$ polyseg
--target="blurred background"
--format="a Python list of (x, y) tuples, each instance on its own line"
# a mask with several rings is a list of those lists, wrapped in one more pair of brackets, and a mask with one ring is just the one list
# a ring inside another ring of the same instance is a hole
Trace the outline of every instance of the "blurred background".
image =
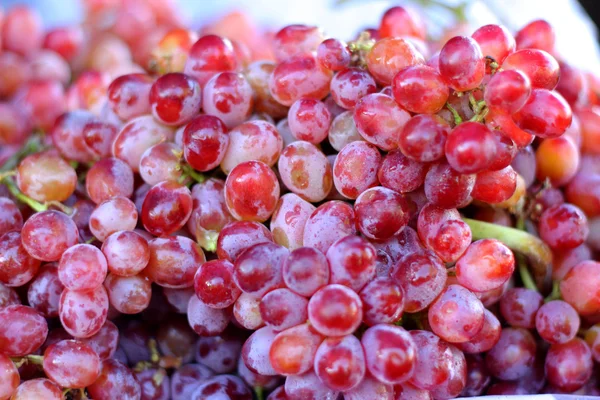
[[(487, 23), (502, 23), (514, 32), (531, 20), (541, 18), (548, 20), (556, 29), (556, 52), (570, 63), (588, 71), (600, 71), (600, 59), (597, 24), (600, 20), (600, 0), (404, 0), (388, 1), (380, 0), (292, 0), (288, 1), (272, 0), (172, 0), (182, 19), (192, 28), (198, 28), (219, 19), (234, 11), (241, 11), (261, 29), (277, 30), (284, 25), (292, 23), (314, 24), (323, 28), (328, 36), (349, 40), (361, 29), (377, 25), (383, 12), (392, 5), (409, 5), (420, 10), (425, 15), (428, 22), (428, 32), (433, 36), (442, 34), (446, 28), (456, 26), (457, 20), (445, 7), (434, 4), (439, 3), (455, 6), (466, 4), (465, 11), (467, 27), (462, 27), (467, 32)], [(27, 4), (38, 8), (43, 15), (47, 27), (55, 27), (83, 21), (85, 1), (80, 0), (0, 0), (0, 5), (7, 9), (16, 4)]]

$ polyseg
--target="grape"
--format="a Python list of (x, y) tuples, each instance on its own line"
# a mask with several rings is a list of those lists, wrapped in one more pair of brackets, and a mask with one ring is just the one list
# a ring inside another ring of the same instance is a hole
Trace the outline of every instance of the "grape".
[(366, 368), (364, 351), (360, 341), (354, 335), (350, 335), (337, 338), (327, 338), (320, 344), (315, 355), (314, 366), (315, 372), (321, 381), (330, 389), (344, 391), (350, 390), (358, 386), (365, 376)]
[(490, 130), (483, 124), (475, 122), (465, 122), (453, 129), (448, 136), (445, 146), (445, 152), (449, 165), (458, 172), (465, 174), (477, 173), (487, 169), (494, 157), (496, 148), (494, 138)]
[(134, 73), (120, 76), (113, 80), (107, 90), (109, 104), (112, 110), (121, 120), (126, 121), (150, 113), (151, 109), (149, 97), (154, 81), (150, 76), (140, 73)]
[(150, 254), (148, 242), (145, 238), (133, 231), (118, 231), (107, 237), (103, 243), (101, 249), (106, 259), (108, 269), (113, 275), (124, 276), (132, 276), (138, 274), (149, 264)]
[(591, 351), (585, 341), (579, 338), (575, 338), (565, 343), (551, 345), (546, 357), (545, 366), (546, 375), (549, 383), (566, 392), (572, 392), (582, 387), (590, 378), (592, 374), (593, 364)]
[(428, 319), (433, 332), (445, 340), (452, 343), (462, 343), (467, 342), (475, 337), (482, 330), (484, 323), (484, 307), (480, 300), (471, 292), (467, 289), (459, 285), (449, 285), (442, 292), (432, 303), (428, 311)]
[(264, 376), (253, 372), (248, 369), (245, 364), (242, 358), (240, 357), (237, 364), (237, 373), (244, 381), (249, 387), (256, 388), (260, 387), (264, 390), (270, 391), (275, 387), (280, 384), (280, 380), (278, 376)]
[(361, 342), (365, 352), (366, 366), (369, 371), (378, 381), (389, 384), (396, 384), (401, 383), (410, 379), (416, 366), (417, 349), (409, 333), (401, 327), (384, 324), (378, 324), (366, 330), (362, 337)]
[[(14, 95), (12, 99), (13, 104), (24, 111), (30, 118), (33, 126), (38, 128), (48, 133), (53, 127), (57, 118), (66, 111), (66, 100), (63, 86), (59, 81), (51, 79), (46, 80), (30, 81), (19, 88)], [(87, 153), (79, 154), (78, 159), (82, 160), (87, 159)], [(60, 149), (63, 147), (55, 143), (55, 146)]]
[(203, 251), (195, 242), (188, 238), (181, 236), (172, 236), (164, 238), (156, 238), (149, 241), (150, 258), (147, 267), (143, 270), (143, 274), (148, 277), (151, 281), (161, 286), (171, 288), (184, 288), (193, 286), (194, 276), (196, 272), (206, 260)]
[(360, 141), (348, 143), (337, 155), (333, 168), (333, 181), (336, 188), (343, 196), (354, 199), (367, 189), (377, 185), (377, 172), (381, 163), (381, 156), (376, 147), (371, 144)]
[(536, 344), (535, 340), (529, 331), (521, 328), (504, 328), (501, 332), (499, 341), (496, 344), (486, 355), (486, 364), (491, 374), (500, 379), (507, 380), (517, 380), (524, 377), (533, 364), (536, 350)]
[(151, 294), (151, 283), (146, 277), (138, 275), (125, 277), (116, 275), (109, 274), (106, 279), (104, 285), (107, 291), (110, 303), (118, 311), (125, 314), (136, 314), (147, 308), (150, 302)]
[(217, 256), (221, 259), (225, 259), (233, 263), (241, 252), (255, 244), (267, 242), (273, 242), (273, 238), (271, 232), (263, 225), (256, 222), (246, 221), (235, 221), (224, 226), (219, 235), (217, 243)]
[(501, 242), (494, 239), (483, 239), (472, 243), (458, 260), (456, 264), (456, 277), (461, 285), (471, 290), (478, 292), (483, 292), (495, 289), (500, 287), (511, 277), (515, 267), (515, 263), (514, 256), (510, 249)]
[(576, 247), (582, 244), (586, 239), (589, 233), (589, 229), (586, 217), (582, 210), (575, 206), (570, 204), (562, 204), (548, 208), (542, 213), (538, 227), (540, 237), (551, 247), (559, 250), (563, 250)]
[(194, 357), (194, 346), (198, 339), (197, 335), (192, 329), (184, 317), (177, 316), (169, 319), (165, 323), (161, 325), (157, 333), (156, 338), (158, 348), (164, 356), (179, 360), (183, 363), (187, 363), (192, 361)]
[(186, 126), (183, 135), (183, 154), (187, 162), (195, 169), (201, 171), (207, 171), (216, 167), (223, 160), (229, 141), (229, 135), (227, 135), (227, 129), (223, 122), (215, 116), (209, 115), (200, 115), (191, 120)]
[(397, 36), (405, 36), (417, 38), (425, 40), (426, 34), (426, 26), (420, 15), (410, 8), (405, 8), (400, 6), (396, 6), (388, 9), (382, 16), (379, 28), (379, 35), (383, 38)]
[(572, 113), (569, 105), (559, 93), (545, 89), (534, 89), (526, 104), (515, 114), (513, 118), (516, 124), (522, 129), (537, 136), (544, 138), (553, 138), (562, 135), (570, 125), (572, 121)]
[(488, 83), (485, 90), (484, 97), (487, 106), (491, 108), (497, 108), (511, 114), (517, 111), (524, 106), (531, 93), (531, 85), (528, 77), (518, 70), (507, 70), (496, 73)]
[(1, 283), (0, 284), (0, 308), (5, 307), (12, 305), (17, 305), (21, 304), (21, 300), (20, 300), (19, 296), (15, 290)]
[(278, 163), (278, 168), (282, 181), (286, 187), (306, 201), (317, 202), (324, 200), (330, 192), (333, 185), (332, 167), (323, 153), (314, 145), (305, 141), (297, 141), (286, 146), (281, 153)]
[(424, 186), (426, 196), (429, 201), (439, 207), (446, 208), (452, 208), (464, 206), (470, 199), (470, 195), (475, 184), (476, 176), (472, 174), (462, 174), (453, 169), (447, 162), (442, 162), (431, 167), (427, 173)]
[(96, 208), (90, 215), (89, 226), (91, 232), (98, 240), (103, 241), (111, 235), (116, 232), (124, 230), (132, 230), (136, 227), (138, 219), (138, 213), (134, 203), (126, 197), (116, 196), (102, 202)]
[(74, 193), (77, 180), (77, 176), (75, 170), (57, 154), (51, 151), (30, 154), (20, 162), (17, 171), (16, 182), (20, 190), (25, 194), (33, 199), (41, 202), (54, 201), (64, 201)]
[(50, 380), (41, 378), (26, 381), (19, 385), (10, 400), (27, 400), (32, 399), (57, 400), (61, 400), (64, 398), (60, 387)]
[(242, 293), (235, 302), (233, 310), (233, 314), (236, 322), (243, 327), (250, 330), (256, 330), (264, 325), (260, 311), (260, 305), (261, 297), (249, 294)]
[(553, 252), (553, 260), (552, 279), (558, 281), (562, 280), (573, 267), (582, 261), (588, 260), (592, 258), (590, 249), (587, 245), (583, 244), (574, 248), (563, 251)]
[(280, 288), (272, 291), (263, 296), (260, 305), (260, 312), (263, 321), (277, 331), (281, 331), (295, 326), (307, 320), (307, 310), (308, 300), (286, 288)]
[(45, 372), (49, 378), (63, 387), (72, 388), (82, 388), (92, 384), (100, 376), (100, 360), (97, 355), (91, 347), (81, 342), (74, 340), (65, 340), (51, 345), (45, 350), (43, 366)]
[(289, 193), (282, 196), (279, 200), (271, 218), (270, 227), (275, 242), (291, 250), (302, 247), (304, 231), (304, 227), (308, 219), (316, 208), (309, 202), (292, 193)]
[(445, 105), (449, 95), (449, 90), (445, 81), (439, 73), (434, 69), (425, 65), (415, 65), (401, 70), (394, 78), (392, 84), (393, 96), (400, 106), (409, 111), (415, 113), (434, 114), (441, 110)]
[(299, 99), (293, 103), (289, 110), (287, 119), (291, 133), (298, 140), (306, 141), (315, 144), (322, 142), (327, 136), (329, 127), (331, 122), (331, 114), (323, 102), (313, 99)]
[(359, 293), (363, 304), (364, 315), (363, 318), (365, 323), (370, 326), (383, 323), (388, 323), (392, 324), (400, 320), (404, 309), (404, 293), (401, 287), (396, 284), (389, 277), (381, 276), (369, 282)]
[(352, 111), (344, 111), (334, 118), (329, 128), (328, 139), (330, 144), (335, 150), (339, 151), (346, 145), (354, 141), (363, 140), (357, 129), (356, 125), (354, 121)]
[(443, 341), (433, 333), (420, 330), (413, 330), (410, 333), (416, 349), (416, 362), (414, 368), (414, 372), (409, 383), (421, 389), (429, 390), (433, 391), (434, 398), (436, 398), (435, 391), (447, 389), (448, 393), (444, 396), (438, 396), (443, 398), (456, 397), (462, 390), (466, 383), (466, 361), (463, 354), (456, 347)]
[(231, 42), (227, 39), (222, 38), (216, 35), (206, 35), (197, 40), (190, 48), (188, 58), (185, 65), (184, 72), (197, 80), (202, 88), (210, 78), (216, 74), (223, 71), (232, 71), (237, 69), (237, 62)]
[(355, 203), (355, 211), (357, 222), (357, 226), (360, 232), (369, 239), (384, 240), (400, 233), (408, 223), (409, 217), (409, 207), (407, 201), (398, 193), (390, 189), (382, 187), (374, 187), (365, 191), (359, 195)]
[(185, 314), (187, 310), (187, 306), (191, 296), (195, 295), (194, 287), (179, 289), (174, 289), (163, 287), (162, 291), (166, 301), (177, 313), (181, 314)]
[(48, 333), (48, 326), (43, 316), (31, 307), (20, 305), (10, 305), (0, 309), (0, 353), (10, 357), (19, 357), (31, 354), (40, 348), (44, 342)]
[(332, 244), (326, 254), (329, 264), (331, 273), (330, 282), (347, 286), (357, 292), (369, 281), (375, 277), (375, 269), (376, 249), (366, 240), (357, 236), (350, 235), (340, 239)]
[(321, 252), (314, 248), (310, 247), (302, 247), (292, 251), (284, 262), (282, 269), (283, 280), (288, 288), (297, 293), (307, 297), (311, 296), (320, 288), (329, 283), (330, 271), (328, 262), (326, 258)]
[(239, 377), (231, 375), (220, 375), (206, 380), (206, 381), (200, 384), (192, 394), (191, 400), (216, 400), (229, 398), (230, 399), (251, 400), (252, 396), (251, 391)]
[[(532, 143), (535, 138), (535, 136), (519, 127), (514, 121), (511, 115), (501, 110), (490, 109), (486, 117), (486, 125), (491, 129), (501, 131), (504, 136), (513, 141), (516, 146), (520, 149), (525, 148)], [(490, 168), (497, 169), (493, 161)]]
[[(227, 175), (238, 165), (247, 161), (260, 161), (270, 166), (276, 165), (283, 147), (283, 141), (278, 129), (270, 123), (265, 121), (247, 121), (237, 126), (229, 132), (229, 144), (224, 151), (224, 155), (221, 162), (221, 168)], [(252, 151), (247, 150), (252, 147)], [(203, 152), (202, 156), (206, 157)]]
[(297, 99), (306, 98), (320, 100), (328, 94), (331, 77), (330, 72), (321, 68), (313, 55), (305, 55), (286, 60), (279, 63), (273, 71), (269, 79), (269, 89), (271, 94), (276, 101), (285, 106), (291, 106)]
[(280, 195), (280, 187), (276, 176), (270, 168), (265, 164), (259, 161), (247, 161), (236, 166), (230, 173), (227, 178), (225, 185), (225, 199), (230, 212), (236, 219), (263, 222), (268, 219), (273, 212)]
[(262, 375), (271, 376), (277, 374), (272, 366), (269, 355), (269, 351), (277, 334), (273, 331), (271, 327), (263, 327), (253, 332), (243, 345), (241, 355), (245, 364), (251, 371)]
[(62, 325), (69, 334), (77, 338), (88, 338), (99, 332), (106, 321), (108, 312), (109, 300), (105, 288), (101, 286), (93, 290), (85, 292), (72, 291), (66, 288), (61, 295), (59, 303), (59, 315)]
[(213, 376), (213, 372), (209, 368), (199, 364), (187, 364), (178, 368), (171, 377), (171, 395), (174, 400), (185, 400), (189, 398), (197, 387), (205, 380)]
[(231, 334), (225, 333), (222, 336), (202, 337), (196, 342), (195, 351), (195, 361), (210, 368), (210, 370), (220, 374), (233, 372), (236, 367), (236, 361), (240, 354), (243, 344), (239, 337), (232, 336)]
[(73, 290), (92, 290), (102, 285), (107, 273), (107, 262), (105, 257), (99, 249), (89, 244), (79, 244), (69, 248), (62, 255), (58, 268), (58, 277), (63, 285), (67, 288)]
[(58, 269), (55, 263), (51, 263), (42, 266), (36, 276), (31, 282), (28, 289), (27, 294), (28, 303), (45, 317), (58, 317), (59, 299), (64, 287), (59, 278), (59, 274)]
[(440, 294), (446, 285), (447, 275), (446, 268), (440, 259), (432, 253), (427, 251), (422, 250), (406, 254), (395, 264), (391, 272), (391, 276), (395, 283), (403, 290), (405, 297), (404, 311), (409, 312), (416, 312), (424, 309), (431, 304), (434, 299)]
[(271, 94), (269, 90), (269, 80), (276, 66), (276, 64), (270, 61), (264, 60), (259, 60), (249, 64), (244, 71), (245, 77), (255, 93), (254, 106), (255, 111), (268, 114), (276, 118), (280, 118), (286, 116), (288, 111), (286, 107), (276, 101)]
[(500, 301), (500, 310), (502, 315), (511, 326), (531, 329), (535, 327), (536, 314), (543, 303), (543, 298), (537, 291), (524, 288), (511, 288), (502, 297)]
[[(4, 145), (17, 145), (22, 143), (27, 137), (31, 129), (30, 122), (18, 107), (10, 103), (4, 103), (0, 103), (0, 142)], [(0, 94), (2, 91), (2, 77), (0, 77)], [(0, 55), (0, 66), (6, 67), (2, 65), (2, 59)]]
[(117, 196), (121, 196), (129, 198), (133, 194), (134, 184), (134, 178), (132, 170), (127, 163), (116, 158), (105, 158), (95, 163), (89, 170), (86, 176), (86, 189), (89, 196), (92, 201), (97, 204)]
[(84, 141), (87, 146), (90, 153), (96, 158), (103, 158), (110, 157), (112, 144), (118, 133), (118, 125), (110, 122), (90, 121), (84, 125), (82, 133)]
[(194, 115), (198, 113), (202, 102), (201, 89), (197, 82), (191, 77), (181, 73), (167, 73), (159, 78), (153, 83), (149, 93), (149, 100), (152, 113), (157, 120), (166, 125), (170, 125), (177, 126), (182, 125), (192, 119)]
[(334, 242), (339, 238), (356, 233), (354, 212), (351, 206), (346, 203), (339, 201), (329, 201), (318, 207), (310, 216), (305, 226), (303, 245), (309, 247), (313, 247), (320, 251), (325, 253)]
[(448, 81), (450, 87), (457, 91), (464, 91), (474, 89), (482, 82), (485, 72), (485, 64), (481, 49), (478, 44), (474, 39), (463, 36), (458, 36), (449, 40), (441, 50), (439, 58), (439, 68), (441, 76)]
[(212, 260), (203, 264), (196, 273), (194, 279), (194, 284), (195, 292), (199, 299), (208, 306), (215, 308), (226, 308), (234, 304), (241, 293), (240, 289), (236, 285), (233, 279), (233, 264), (226, 260)]
[(202, 106), (205, 112), (220, 118), (227, 127), (232, 128), (244, 122), (251, 114), (254, 94), (251, 86), (242, 74), (231, 72), (220, 72), (214, 76), (207, 82), (203, 88)]
[(572, 268), (560, 282), (560, 292), (563, 300), (570, 304), (582, 316), (590, 316), (597, 312), (600, 308), (598, 288), (598, 282), (600, 264), (594, 261), (589, 260), (580, 262)]
[(46, 30), (43, 42), (43, 48), (52, 50), (58, 54), (69, 63), (73, 62), (75, 58), (80, 52), (84, 43), (84, 36), (83, 29), (78, 26), (70, 26), (68, 27), (58, 27)]
[(424, 64), (424, 58), (415, 47), (410, 40), (397, 37), (388, 37), (376, 42), (367, 55), (366, 60), (368, 70), (378, 83), (384, 85), (389, 85), (397, 73), (404, 68), (414, 65), (420, 64)]
[(333, 336), (341, 336), (353, 333), (360, 324), (363, 316), (362, 303), (359, 296), (351, 288), (337, 284), (330, 284), (318, 290), (311, 298), (308, 305), (308, 315), (310, 323), (315, 330), (324, 335)]
[(275, 373), (281, 374), (286, 376), (291, 375), (300, 375), (312, 369), (317, 349), (323, 340), (323, 337), (318, 333), (309, 324), (301, 324), (285, 330), (277, 334), (272, 341), (269, 352), (269, 357), (270, 363)]
[[(441, 159), (444, 155), (444, 150), (447, 137), (450, 131), (450, 127), (441, 117), (434, 115), (416, 115), (407, 122), (400, 133), (399, 140), (399, 148), (405, 156), (413, 160), (424, 163), (431, 162)], [(422, 170), (426, 169), (423, 165)]]
[(518, 70), (526, 75), (530, 79), (532, 88), (538, 88), (551, 90), (556, 87), (559, 79), (559, 74), (560, 70), (559, 65), (555, 58), (543, 50), (533, 49), (521, 49), (507, 56), (502, 65), (503, 70)]
[(497, 63), (501, 64), (507, 56), (515, 51), (516, 44), (514, 38), (507, 28), (501, 25), (490, 24), (480, 27), (473, 33), (472, 37), (479, 45), (483, 55), (492, 57)]
[(289, 251), (284, 247), (270, 242), (254, 244), (241, 253), (239, 257), (235, 260), (233, 272), (233, 278), (238, 287), (244, 292), (258, 296), (262, 296), (271, 290), (283, 286), (282, 269), (283, 263), (289, 254)]
[(557, 186), (561, 186), (570, 181), (576, 174), (580, 165), (580, 154), (575, 144), (570, 138), (564, 135), (560, 137), (542, 140), (536, 152), (537, 176), (540, 182), (548, 178), (553, 185)]
[(99, 400), (107, 400), (125, 396), (133, 399), (141, 397), (141, 390), (140, 385), (132, 372), (124, 365), (120, 362), (112, 359), (107, 359), (102, 362), (100, 374), (94, 383), (86, 387), (90, 395)]
[(170, 140), (173, 136), (173, 131), (168, 127), (159, 124), (149, 115), (143, 115), (136, 118), (129, 120), (120, 130), (112, 144), (112, 154), (113, 156), (126, 162), (134, 172), (138, 172), (141, 158), (145, 151), (152, 146), (162, 142)]
[(367, 71), (357, 68), (343, 68), (332, 78), (330, 86), (331, 96), (336, 105), (344, 109), (352, 110), (363, 97), (377, 91), (376, 83), (372, 76)]
[(502, 169), (494, 171), (484, 171), (477, 174), (475, 184), (471, 193), (473, 199), (485, 202), (489, 204), (498, 204), (509, 200), (515, 193), (517, 189), (517, 174), (510, 165)]
[(471, 231), (468, 225), (460, 219), (460, 215), (456, 209), (444, 209), (430, 203), (422, 208), (418, 216), (417, 227), (419, 237), (425, 246), (431, 250), (445, 262), (453, 262), (459, 259), (470, 245), (472, 237)]
[(179, 146), (173, 143), (162, 142), (149, 148), (143, 154), (140, 160), (139, 171), (141, 177), (148, 185), (155, 185), (164, 180), (177, 181), (182, 178), (182, 172), (180, 166), (182, 150)]
[(325, 40), (318, 45), (317, 50), (317, 60), (322, 66), (333, 71), (340, 71), (349, 65), (351, 60), (351, 54), (348, 49), (347, 44), (340, 40), (332, 38)]
[(565, 343), (573, 339), (579, 330), (580, 322), (579, 316), (574, 308), (566, 302), (559, 300), (554, 300), (542, 305), (539, 309), (536, 315), (536, 328), (539, 334), (543, 339), (552, 344), (560, 344)]
[(110, 321), (107, 321), (96, 334), (88, 338), (83, 339), (79, 339), (79, 341), (88, 345), (97, 353), (101, 360), (111, 359), (116, 354), (119, 338), (119, 332), (117, 326)]
[(157, 236), (166, 236), (174, 233), (183, 227), (191, 215), (193, 203), (190, 190), (177, 182), (169, 181), (163, 181), (153, 186), (148, 192), (143, 202), (141, 216), (142, 222), (147, 231)]
[(273, 39), (273, 44), (274, 54), (277, 61), (282, 61), (296, 57), (305, 55), (309, 55), (316, 50), (323, 38), (321, 30), (317, 27), (304, 25), (287, 25), (276, 33)]
[(501, 327), (500, 322), (494, 314), (488, 310), (484, 308), (484, 319), (482, 328), (468, 341), (457, 344), (457, 347), (463, 351), (463, 352), (472, 354), (481, 353), (489, 350), (494, 347), (499, 340), (501, 331)]
[(19, 385), (20, 379), (18, 370), (9, 357), (4, 355), (0, 354), (0, 399), (9, 399), (10, 397), (15, 391)]
[(522, 49), (531, 48), (543, 50), (551, 53), (554, 49), (555, 37), (555, 33), (551, 25), (546, 20), (541, 19), (530, 22), (518, 31), (515, 36), (517, 48)]
[(18, 287), (24, 285), (35, 277), (40, 267), (40, 261), (30, 256), (22, 241), (22, 235), (16, 231), (10, 231), (0, 237), (0, 282), (9, 287)]
[(334, 400), (338, 398), (338, 392), (325, 386), (312, 370), (311, 371), (301, 375), (292, 375), (287, 377), (285, 383), (285, 392), (288, 400), (300, 400), (311, 399)]
[(410, 114), (404, 110), (389, 96), (379, 93), (372, 93), (361, 98), (356, 105), (353, 112), (354, 121), (361, 136), (370, 143), (385, 151), (390, 151), (397, 148), (400, 133), (405, 125), (410, 120)]
[(188, 304), (187, 315), (188, 321), (193, 330), (199, 335), (204, 336), (214, 336), (223, 332), (229, 323), (229, 318), (228, 311), (226, 310), (210, 308), (199, 300), (196, 296), (191, 296)]
[(139, 372), (134, 372), (135, 377), (139, 383), (141, 390), (142, 399), (163, 400), (167, 400), (171, 398), (170, 389), (171, 389), (170, 378), (164, 369), (160, 369), (150, 368), (151, 369), (146, 369)]
[(76, 244), (78, 240), (79, 234), (77, 227), (73, 221), (65, 214), (61, 212), (51, 210), (37, 213), (31, 216), (25, 223), (21, 231), (21, 243), (24, 249), (33, 257), (39, 260), (46, 261), (57, 261), (68, 248)]
[(217, 235), (225, 226), (233, 220), (227, 208), (223, 191), (225, 184), (223, 180), (212, 178), (193, 186), (192, 191), (193, 207), (191, 216), (187, 223), (188, 229), (202, 247), (210, 251), (214, 251), (217, 244)]

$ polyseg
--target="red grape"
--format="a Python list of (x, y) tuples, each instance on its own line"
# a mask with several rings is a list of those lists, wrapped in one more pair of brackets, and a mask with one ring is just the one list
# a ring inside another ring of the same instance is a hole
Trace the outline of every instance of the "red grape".
[(251, 86), (242, 74), (231, 72), (220, 72), (211, 78), (204, 86), (202, 92), (202, 106), (204, 111), (221, 119), (227, 127), (232, 128), (244, 122), (251, 114), (254, 94)]
[(21, 233), (21, 243), (24, 249), (33, 257), (43, 261), (57, 261), (67, 249), (77, 243), (79, 236), (79, 232), (74, 222), (65, 214), (61, 212), (51, 210), (37, 213), (31, 216), (24, 224)]
[(190, 121), (185, 127), (183, 134), (183, 155), (192, 168), (204, 172), (213, 169), (221, 163), (225, 157), (229, 142), (230, 135), (227, 134), (227, 129), (224, 123), (218, 117), (211, 115), (199, 115)]
[(292, 193), (289, 193), (282, 196), (279, 200), (271, 218), (270, 227), (275, 243), (279, 244), (291, 250), (301, 247), (303, 243), (304, 227), (308, 219), (315, 209), (313, 205), (307, 201)]
[(568, 302), (582, 316), (589, 316), (595, 314), (600, 308), (600, 291), (599, 293), (600, 263), (591, 260), (587, 260), (579, 263), (572, 268), (560, 282), (560, 292), (564, 301)]
[(404, 68), (414, 65), (420, 64), (424, 64), (424, 58), (415, 47), (410, 40), (398, 37), (387, 37), (376, 42), (366, 56), (366, 61), (368, 70), (378, 83), (385, 85), (389, 85), (397, 73)]
[(10, 305), (0, 309), (0, 353), (10, 357), (19, 357), (31, 354), (38, 350), (42, 345), (46, 339), (48, 332), (48, 326), (46, 321), (43, 316), (31, 307), (20, 305)]
[(149, 75), (138, 73), (119, 76), (110, 84), (107, 91), (109, 104), (114, 113), (123, 121), (127, 121), (140, 116), (150, 113), (151, 109), (149, 97), (154, 80)]
[(236, 285), (233, 278), (233, 264), (226, 260), (212, 260), (203, 264), (196, 273), (194, 279), (194, 284), (195, 292), (199, 299), (208, 306), (215, 308), (225, 308), (233, 305), (241, 293), (240, 289)]
[(389, 96), (379, 93), (372, 93), (361, 98), (356, 105), (353, 112), (354, 121), (361, 136), (368, 142), (373, 144), (385, 151), (389, 151), (397, 149), (400, 133), (410, 118), (410, 114), (404, 110)]
[(134, 178), (132, 170), (126, 162), (116, 158), (105, 158), (95, 163), (88, 171), (86, 178), (86, 187), (87, 193), (91, 200), (97, 204), (116, 196), (131, 197), (134, 187)]
[(133, 231), (119, 231), (108, 236), (102, 245), (101, 249), (106, 259), (108, 269), (112, 274), (120, 276), (132, 276), (137, 274), (143, 270), (148, 264), (150, 257), (148, 242), (145, 238)]
[(362, 303), (359, 296), (351, 288), (337, 284), (330, 284), (320, 289), (311, 297), (308, 307), (308, 317), (312, 327), (319, 332), (325, 335), (332, 336), (341, 336), (353, 333), (360, 324), (363, 316)]
[(316, 353), (319, 346), (324, 338), (318, 333), (308, 324), (301, 324), (285, 330), (276, 335), (271, 344), (269, 352), (269, 359), (274, 371), (279, 374), (287, 376), (290, 375), (300, 375), (312, 369), (314, 362)]
[(41, 264), (39, 260), (31, 257), (22, 242), (22, 235), (16, 231), (10, 231), (0, 237), (0, 282), (9, 287), (19, 287), (24, 285), (33, 279), (37, 274)]
[(510, 249), (501, 242), (494, 239), (483, 239), (472, 243), (466, 250), (456, 263), (456, 275), (459, 283), (463, 286), (471, 290), (478, 292), (484, 292), (501, 287), (511, 277), (515, 267), (515, 262), (513, 254)]
[(495, 73), (487, 84), (485, 89), (484, 98), (487, 106), (491, 108), (497, 108), (511, 114), (517, 111), (524, 106), (531, 93), (531, 85), (528, 77), (518, 70), (506, 70)]
[(198, 39), (190, 48), (189, 53), (184, 70), (185, 74), (192, 76), (203, 87), (210, 78), (220, 72), (225, 71), (232, 71), (237, 69), (238, 64), (231, 42), (227, 39), (222, 38), (216, 35), (206, 35)]
[(237, 258), (245, 249), (250, 247), (255, 244), (267, 242), (273, 242), (273, 237), (270, 231), (263, 225), (259, 223), (250, 221), (234, 221), (224, 226), (219, 235), (217, 243), (217, 256), (221, 259), (225, 259), (233, 263)]
[(198, 335), (205, 336), (213, 336), (221, 334), (226, 328), (229, 323), (229, 315), (227, 309), (217, 309), (209, 307), (200, 301), (197, 296), (191, 296), (189, 302), (187, 312), (187, 316), (189, 324)]
[(108, 296), (105, 287), (101, 286), (93, 290), (84, 292), (65, 289), (61, 295), (59, 303), (59, 315), (62, 325), (69, 334), (77, 338), (88, 338), (98, 333), (106, 321), (108, 312), (109, 302)]
[(118, 361), (110, 359), (102, 361), (100, 374), (94, 383), (86, 387), (90, 395), (99, 400), (106, 400), (126, 396), (133, 398), (138, 398), (142, 395), (140, 385), (132, 372), (124, 365)]
[(172, 236), (163, 238), (156, 238), (149, 241), (150, 258), (147, 267), (143, 270), (143, 274), (148, 277), (151, 281), (163, 287), (176, 288), (184, 288), (193, 286), (194, 276), (196, 272), (206, 260), (202, 249), (193, 241), (187, 237), (179, 236)]
[(100, 360), (98, 356), (91, 347), (79, 341), (73, 340), (65, 340), (51, 345), (45, 350), (43, 366), (45, 372), (49, 378), (63, 387), (72, 388), (83, 388), (94, 383), (100, 374)]
[(148, 192), (145, 198), (142, 206), (141, 217), (142, 222), (147, 231), (156, 236), (165, 236), (170, 235), (182, 228), (190, 217), (192, 210), (193, 203), (190, 190), (185, 186), (173, 181), (163, 181), (153, 186)]
[(71, 247), (62, 255), (58, 268), (58, 277), (63, 285), (67, 288), (73, 290), (92, 290), (100, 286), (106, 277), (107, 271), (107, 262), (105, 257), (99, 249), (89, 244), (78, 244)]
[(116, 232), (124, 230), (132, 230), (136, 227), (138, 220), (138, 213), (134, 203), (126, 197), (116, 196), (102, 202), (96, 208), (90, 215), (89, 226), (91, 232), (98, 240), (103, 241), (111, 235)]
[(256, 244), (248, 248), (237, 257), (234, 264), (233, 277), (236, 284), (243, 292), (256, 295), (261, 296), (273, 289), (283, 286), (283, 280), (281, 271), (283, 263), (289, 254), (289, 252), (285, 247), (269, 242)]
[(496, 316), (487, 309), (484, 309), (484, 321), (483, 326), (480, 331), (473, 336), (469, 341), (461, 343), (457, 345), (463, 352), (472, 354), (481, 353), (489, 350), (494, 347), (500, 338), (501, 328), (500, 322)]
[(579, 338), (575, 338), (570, 341), (562, 344), (555, 344), (551, 345), (546, 356), (545, 365), (545, 369), (548, 382), (559, 389), (567, 392), (571, 392), (579, 389), (589, 380), (593, 372), (593, 364), (591, 351), (586, 342)]
[(492, 57), (497, 63), (501, 64), (507, 56), (515, 51), (516, 44), (514, 38), (507, 28), (501, 25), (490, 24), (480, 27), (473, 33), (472, 37), (479, 45), (483, 55)]
[(286, 288), (281, 288), (271, 291), (263, 296), (260, 305), (261, 316), (264, 322), (275, 330), (280, 331), (299, 325), (307, 320), (307, 310), (308, 300)]
[(547, 21), (540, 19), (528, 23), (516, 33), (515, 38), (517, 44), (517, 48), (522, 49), (538, 49), (553, 53), (555, 40), (555, 33), (551, 25)]
[(371, 75), (366, 71), (358, 68), (343, 68), (332, 78), (330, 86), (331, 97), (336, 104), (344, 109), (351, 110), (356, 106), (360, 99), (367, 95), (377, 91), (377, 86), (375, 81)]
[(502, 63), (503, 70), (518, 70), (526, 75), (531, 80), (531, 87), (551, 90), (556, 87), (559, 79), (559, 74), (560, 70), (559, 65), (555, 58), (543, 50), (531, 49), (520, 49), (507, 57)]

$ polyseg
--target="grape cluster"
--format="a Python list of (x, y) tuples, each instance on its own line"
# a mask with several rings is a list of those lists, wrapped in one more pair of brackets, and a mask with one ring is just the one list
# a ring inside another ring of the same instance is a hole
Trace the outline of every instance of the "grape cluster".
[(289, 25), (276, 32), (261, 31), (244, 14), (232, 13), (196, 32), (185, 28), (169, 0), (86, 0), (86, 24), (43, 31), (39, 14), (21, 5), (0, 14), (0, 400), (115, 400), (425, 400), (497, 394), (572, 393), (600, 396), (600, 263), (594, 260), (600, 248), (600, 77), (571, 66), (554, 50), (555, 33), (545, 20), (532, 21), (514, 35), (501, 25), (487, 25), (470, 32), (465, 23), (433, 41), (427, 34), (426, 23), (413, 9), (396, 6), (384, 13), (377, 28), (366, 29), (350, 42), (327, 37), (317, 26)]

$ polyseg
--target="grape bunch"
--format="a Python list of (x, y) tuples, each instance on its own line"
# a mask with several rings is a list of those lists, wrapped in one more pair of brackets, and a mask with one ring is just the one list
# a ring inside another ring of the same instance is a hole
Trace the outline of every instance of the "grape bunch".
[(438, 400), (485, 395), (557, 393), (600, 396), (600, 243), (600, 76), (574, 67), (555, 50), (555, 30), (544, 20), (533, 21), (514, 34), (499, 24), (472, 29), (464, 20), (437, 39), (428, 35), (426, 20), (412, 8), (396, 6), (386, 11), (377, 27), (365, 29), (348, 42), (328, 37), (318, 27), (294, 24), (272, 32), (257, 27), (245, 14), (234, 12), (194, 32), (185, 26), (169, 0), (85, 0), (85, 24), (44, 30), (37, 11), (20, 5), (0, 12), (0, 400), (252, 400)]

